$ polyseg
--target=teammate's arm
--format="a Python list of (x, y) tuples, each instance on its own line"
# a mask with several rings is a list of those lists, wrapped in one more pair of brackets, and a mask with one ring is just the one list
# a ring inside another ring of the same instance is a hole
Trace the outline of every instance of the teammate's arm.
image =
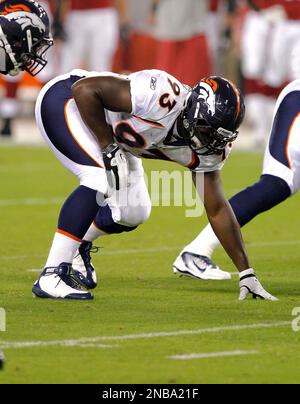
[[(250, 268), (249, 260), (246, 253), (239, 226), (231, 207), (224, 195), (219, 171), (204, 173), (204, 204), (209, 221), (214, 231), (227, 253), (234, 263), (240, 272)], [(196, 173), (193, 173), (194, 182), (196, 182)]]

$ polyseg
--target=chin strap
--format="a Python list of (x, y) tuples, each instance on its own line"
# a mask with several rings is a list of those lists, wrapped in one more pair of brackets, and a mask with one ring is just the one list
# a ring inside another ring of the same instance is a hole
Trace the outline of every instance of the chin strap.
[(5, 34), (4, 33), (2, 28), (0, 24), (0, 39), (3, 43), (4, 46), (3, 47), (6, 53), (9, 57), (14, 66), (15, 69), (8, 71), (8, 74), (12, 75), (10, 76), (15, 76), (19, 74), (20, 72), (20, 65), (15, 58), (14, 54)]

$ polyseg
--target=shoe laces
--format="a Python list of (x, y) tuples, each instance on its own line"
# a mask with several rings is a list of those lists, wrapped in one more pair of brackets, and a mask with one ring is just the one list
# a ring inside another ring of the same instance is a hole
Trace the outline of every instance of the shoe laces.
[(94, 254), (98, 253), (100, 249), (104, 248), (103, 247), (95, 246), (91, 243), (89, 242), (84, 245), (79, 247), (79, 252), (76, 257), (78, 257), (80, 254), (84, 261), (87, 260), (89, 264), (91, 260), (91, 253)]
[(50, 267), (45, 269), (44, 277), (45, 276), (55, 275), (55, 278), (59, 278), (56, 287), (58, 286), (60, 282), (63, 282), (72, 288), (77, 290), (81, 290), (81, 289), (78, 282), (77, 281), (74, 277), (71, 269), (67, 272), (69, 273), (63, 273), (59, 271), (60, 267)]

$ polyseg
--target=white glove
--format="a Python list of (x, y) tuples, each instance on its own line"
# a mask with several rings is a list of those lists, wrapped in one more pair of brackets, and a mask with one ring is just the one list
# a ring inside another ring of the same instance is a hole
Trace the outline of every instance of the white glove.
[(129, 169), (128, 160), (126, 155), (124, 151), (116, 144), (112, 144), (103, 149), (103, 159), (106, 171), (108, 186), (107, 197), (113, 196), (114, 192), (126, 189), (128, 187), (129, 177)]
[(253, 269), (251, 268), (240, 273), (240, 295), (239, 300), (241, 301), (246, 300), (248, 294), (252, 294), (254, 299), (259, 298), (264, 300), (277, 301), (279, 300), (267, 292), (263, 287), (257, 278)]

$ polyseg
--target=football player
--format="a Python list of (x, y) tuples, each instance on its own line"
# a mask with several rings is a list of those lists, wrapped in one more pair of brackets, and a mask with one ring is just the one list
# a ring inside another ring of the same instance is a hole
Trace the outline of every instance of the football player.
[[(1, 98), (0, 109), (0, 116), (2, 119), (2, 126), (0, 129), (0, 135), (8, 137), (11, 137), (13, 133), (13, 124), (15, 119), (18, 116), (20, 105), (18, 97), (18, 90), (25, 75), (21, 73), (15, 76), (12, 76), (8, 74), (3, 78), (4, 94)], [(38, 7), (31, 2), (17, 1), (4, 1), (0, 2), (0, 16), (9, 16), (9, 20), (14, 20), (15, 22), (17, 17), (19, 22), (21, 22), (21, 13), (28, 9), (33, 10), (36, 15), (44, 15), (44, 10), (50, 19), (51, 24), (50, 1), (52, 0), (39, 0), (39, 5)], [(53, 72), (53, 63), (51, 63), (51, 55), (49, 51), (48, 57), (50, 55), (50, 67), (47, 63), (47, 67), (39, 76), (39, 81), (45, 83), (55, 76)], [(49, 24), (44, 22), (43, 22), (49, 32)], [(15, 40), (10, 36), (9, 41)], [(46, 19), (42, 16), (44, 20)]]
[[(300, 143), (299, 139), (300, 121), (300, 81), (299, 79), (292, 82), (285, 87), (278, 98), (275, 109), (271, 131), (265, 153), (262, 175), (257, 183), (243, 190), (232, 198), (229, 201), (240, 226), (244, 226), (254, 218), (261, 213), (269, 210), (284, 201), (299, 190), (300, 186)], [(215, 249), (220, 243), (211, 226), (209, 224), (192, 243), (186, 246), (174, 263), (174, 271), (179, 266), (181, 271), (191, 271), (191, 267), (185, 258), (186, 254), (198, 257), (200, 255), (212, 265), (211, 258)]]
[(14, 0), (6, 1), (0, 2), (0, 73), (5, 75), (16, 76), (22, 71), (26, 71), (33, 76), (37, 75), (46, 66), (47, 62), (45, 55), (47, 51), (53, 44), (53, 40), (50, 32), (48, 15), (42, 6), (35, 1), (29, 0)]
[[(165, 159), (187, 167), (191, 170), (196, 184), (199, 176), (204, 175), (204, 204), (210, 222), (227, 252), (240, 272), (241, 292), (240, 299), (244, 299), (248, 293), (270, 300), (277, 300), (263, 289), (249, 263), (237, 221), (223, 193), (219, 172), (230, 152), (231, 144), (237, 137), (237, 130), (244, 117), (244, 104), (242, 95), (234, 84), (222, 77), (211, 77), (200, 81), (193, 89), (182, 84), (168, 73), (158, 70), (145, 70), (125, 76), (108, 73), (90, 73), (79, 69), (54, 79), (43, 88), (37, 100), (36, 109), (37, 124), (46, 142), (65, 167), (78, 177), (80, 185), (67, 199), (60, 212), (58, 227), (45, 268), (33, 287), (34, 296), (45, 298), (58, 298), (86, 300), (94, 298), (91, 292), (81, 289), (80, 284), (90, 289), (96, 287), (96, 275), (90, 259), (92, 242), (103, 234), (113, 234), (131, 231), (148, 219), (152, 207), (145, 182), (141, 157)], [(222, 272), (207, 265), (204, 269), (195, 261), (199, 278), (202, 273), (213, 271), (220, 277), (225, 276)]]

